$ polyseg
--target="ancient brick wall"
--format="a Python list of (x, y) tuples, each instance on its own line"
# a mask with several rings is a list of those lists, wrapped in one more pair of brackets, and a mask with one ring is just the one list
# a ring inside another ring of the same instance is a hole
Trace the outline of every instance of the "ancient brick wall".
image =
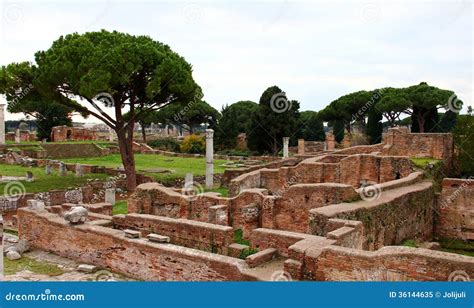
[(281, 196), (276, 198), (273, 206), (272, 217), (268, 218), (273, 220), (273, 228), (283, 230), (306, 233), (309, 231), (309, 211), (314, 208), (325, 206), (332, 204), (358, 199), (359, 197), (354, 188), (349, 185), (330, 183), (324, 183), (320, 184), (298, 184), (291, 186), (286, 190), (282, 192)]
[(452, 134), (448, 133), (409, 133), (408, 130), (401, 128), (390, 128), (384, 137), (384, 146), (382, 150), (383, 155), (394, 155), (414, 157), (428, 157), (450, 161), (453, 154), (454, 147)]
[(474, 240), (474, 178), (466, 179), (460, 179), (444, 178), (442, 184), (442, 190), (438, 201), (437, 222), (435, 225), (437, 235), (444, 237), (468, 240)]
[(68, 141), (77, 141), (94, 140), (98, 140), (96, 132), (82, 127), (57, 126), (52, 128), (51, 135), (51, 141), (55, 142)]
[(18, 212), (19, 230), (19, 236), (29, 241), (32, 247), (48, 251), (81, 262), (92, 264), (122, 273), (133, 278), (151, 281), (169, 280), (174, 281), (204, 281), (243, 280), (252, 279), (241, 272), (247, 267), (245, 261), (211, 253), (170, 244), (163, 244), (153, 243), (145, 239), (130, 239), (125, 237), (123, 231), (87, 224), (72, 226), (57, 215), (42, 211), (34, 211), (22, 208)]
[(426, 239), (430, 237), (433, 231), (434, 194), (432, 184), (428, 182), (420, 182), (412, 185), (385, 191), (376, 191), (374, 196), (369, 196), (368, 200), (362, 200), (350, 203), (340, 203), (310, 210), (310, 234), (325, 236), (331, 231), (329, 220), (335, 218), (358, 221), (362, 222), (364, 226), (364, 249), (376, 250), (384, 246), (401, 244), (405, 239), (419, 238)]
[(474, 277), (474, 258), (466, 256), (418, 248), (400, 247), (385, 247), (375, 252), (358, 250), (334, 246), (330, 246), (322, 249), (321, 253), (312, 254), (308, 252), (305, 257), (305, 264), (310, 265), (305, 269), (306, 279), (325, 281), (443, 281), (452, 280), (454, 275), (462, 275), (467, 278)]
[(293, 167), (282, 167), (278, 169), (262, 169), (250, 172), (231, 180), (229, 187), (229, 195), (234, 196), (244, 189), (255, 188), (266, 188), (273, 194), (275, 194), (291, 185), (299, 183), (337, 183), (348, 184), (358, 188), (365, 182), (374, 183), (381, 183), (398, 179), (408, 176), (413, 170), (413, 164), (407, 157), (393, 156), (381, 156), (369, 154), (341, 155), (334, 155), (330, 154), (314, 158), (310, 158), (305, 160)]
[(141, 231), (142, 236), (146, 236), (150, 233), (158, 234), (170, 237), (170, 243), (186, 247), (227, 255), (227, 246), (233, 243), (233, 229), (230, 227), (195, 221), (184, 219), (178, 219), (142, 214), (129, 214), (127, 215), (117, 215), (113, 216), (113, 222), (114, 228), (123, 229), (131, 229)]

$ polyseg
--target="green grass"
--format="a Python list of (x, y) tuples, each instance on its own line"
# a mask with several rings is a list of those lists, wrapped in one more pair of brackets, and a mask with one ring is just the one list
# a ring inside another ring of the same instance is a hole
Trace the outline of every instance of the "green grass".
[(422, 168), (426, 167), (430, 163), (434, 165), (435, 164), (439, 162), (440, 162), (440, 160), (431, 158), (411, 158), (411, 160), (415, 165), (417, 167)]
[(417, 244), (415, 240), (411, 239), (407, 240), (405, 240), (402, 244), (402, 246), (411, 247), (415, 247), (416, 249), (417, 245)]
[(456, 239), (441, 238), (437, 240), (439, 242), (441, 246), (441, 250), (443, 251), (461, 254), (469, 256), (474, 257), (474, 240), (464, 241)]
[[(238, 229), (234, 231), (234, 242), (243, 245), (250, 246), (250, 241), (243, 238), (243, 231), (240, 229)], [(245, 249), (243, 249), (240, 253), (239, 257), (240, 259), (244, 259), (248, 256), (256, 253), (260, 250), (253, 248), (249, 247)]]
[[(56, 169), (51, 175), (46, 175), (44, 172), (44, 168), (34, 167), (27, 167), (15, 165), (8, 165), (2, 164), (0, 167), (0, 174), (6, 176), (26, 176), (26, 172), (29, 171), (33, 172), (34, 181), (32, 182), (21, 181), (25, 189), (24, 192), (28, 193), (45, 192), (54, 189), (65, 189), (71, 187), (78, 187), (86, 184), (88, 179), (93, 179), (106, 180), (109, 176), (105, 174), (86, 174), (82, 177), (76, 177), (72, 172), (68, 172), (66, 176), (62, 177), (58, 176)], [(14, 188), (23, 189), (17, 186), (13, 187), (13, 182), (0, 182), (0, 195), (3, 195), (8, 192), (22, 193)]]
[[(205, 158), (194, 158), (172, 157), (160, 155), (135, 154), (136, 171), (151, 176), (156, 180), (165, 182), (168, 180), (179, 178), (183, 178), (187, 173), (191, 173), (196, 176), (201, 175), (205, 175)], [(66, 162), (89, 164), (116, 168), (122, 165), (120, 154), (112, 154), (108, 156), (84, 158), (72, 158), (63, 160)], [(226, 163), (226, 160), (214, 160), (214, 173), (224, 173), (225, 168), (219, 165)], [(172, 173), (155, 173), (143, 171), (143, 170), (157, 168), (173, 170), (175, 171)]]
[(228, 197), (229, 195), (229, 189), (225, 187), (219, 187), (217, 188), (209, 189), (205, 189), (205, 192), (216, 192), (221, 194), (221, 197)]
[(58, 266), (44, 262), (35, 260), (29, 257), (23, 256), (22, 258), (17, 260), (11, 261), (7, 258), (4, 258), (4, 271), (5, 275), (12, 275), (16, 273), (24, 270), (28, 270), (37, 274), (42, 274), (50, 276), (57, 276), (63, 274), (63, 272)]
[(117, 201), (113, 207), (112, 213), (113, 215), (124, 214), (128, 214), (127, 200), (122, 200), (121, 201)]

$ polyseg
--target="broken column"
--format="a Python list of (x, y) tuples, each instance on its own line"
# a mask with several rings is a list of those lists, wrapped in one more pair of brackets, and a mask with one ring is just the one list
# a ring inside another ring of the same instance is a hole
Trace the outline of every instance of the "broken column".
[(298, 139), (298, 155), (304, 155), (305, 153), (305, 140), (303, 139)]
[(45, 173), (46, 175), (50, 175), (52, 172), (52, 168), (50, 163), (46, 163), (45, 166)]
[(352, 147), (351, 146), (350, 134), (347, 132), (345, 132), (343, 140), (343, 147), (346, 148)]
[(105, 191), (105, 202), (110, 204), (115, 205), (115, 192), (116, 192), (115, 188), (107, 188)]
[(213, 187), (213, 161), (214, 155), (213, 150), (213, 138), (214, 130), (210, 129), (206, 129), (206, 173), (205, 177), (206, 183), (206, 188), (208, 189), (212, 189)]
[(114, 140), (114, 132), (112, 128), (109, 128), (109, 142), (113, 142)]
[(82, 206), (75, 206), (70, 209), (70, 211), (66, 212), (64, 215), (64, 219), (72, 224), (81, 224), (85, 222), (87, 220), (88, 212), (86, 208)]
[(290, 137), (283, 137), (283, 158), (288, 158), (289, 156), (289, 141)]
[(64, 162), (60, 162), (59, 165), (59, 176), (66, 176), (67, 171), (66, 166)]
[(326, 150), (331, 151), (335, 149), (335, 138), (333, 134), (331, 133), (327, 133), (326, 136)]
[(76, 177), (80, 177), (84, 176), (84, 169), (82, 164), (78, 163), (77, 163), (75, 167), (75, 175)]
[(193, 175), (192, 173), (188, 173), (185, 175), (185, 179), (184, 188), (186, 190), (190, 190), (192, 189), (194, 184), (193, 181)]
[(15, 143), (21, 143), (21, 139), (20, 130), (18, 127), (15, 131)]
[(0, 104), (0, 145), (6, 144), (5, 143), (5, 127), (4, 110), (5, 104)]

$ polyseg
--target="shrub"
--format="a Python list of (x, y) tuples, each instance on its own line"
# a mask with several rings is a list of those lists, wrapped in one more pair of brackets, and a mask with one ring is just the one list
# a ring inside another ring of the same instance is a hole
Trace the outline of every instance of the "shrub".
[(205, 142), (204, 138), (197, 135), (190, 135), (185, 137), (181, 144), (180, 148), (182, 152), (194, 154), (200, 154), (204, 153), (205, 149)]
[(165, 151), (178, 152), (179, 152), (180, 148), (179, 142), (176, 139), (172, 138), (165, 138), (161, 139), (158, 139), (150, 141), (147, 144), (153, 148)]
[(459, 115), (456, 124), (452, 132), (454, 138), (454, 142), (457, 148), (456, 162), (461, 177), (465, 177), (474, 176), (474, 138), (472, 137), (474, 134), (474, 116), (468, 115)]

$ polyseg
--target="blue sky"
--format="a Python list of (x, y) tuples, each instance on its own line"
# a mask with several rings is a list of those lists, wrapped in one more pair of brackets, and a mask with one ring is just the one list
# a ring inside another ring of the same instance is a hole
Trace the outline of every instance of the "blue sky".
[[(261, 94), (268, 86), (277, 85), (284, 90), (289, 98), (300, 101), (302, 110), (319, 110), (342, 95), (359, 90), (369, 90), (385, 86), (402, 87), (425, 81), (435, 86), (454, 90), (465, 105), (472, 104), (473, 92), (473, 5), (470, 1), (251, 1), (55, 1), (1, 1), (2, 20), (0, 26), (0, 64), (28, 60), (32, 61), (35, 51), (47, 49), (60, 35), (75, 32), (81, 33), (103, 29), (149, 35), (154, 39), (166, 43), (193, 65), (195, 80), (203, 87), (206, 101), (216, 108), (242, 100), (258, 101)], [(7, 115), (7, 120), (22, 116)]]

